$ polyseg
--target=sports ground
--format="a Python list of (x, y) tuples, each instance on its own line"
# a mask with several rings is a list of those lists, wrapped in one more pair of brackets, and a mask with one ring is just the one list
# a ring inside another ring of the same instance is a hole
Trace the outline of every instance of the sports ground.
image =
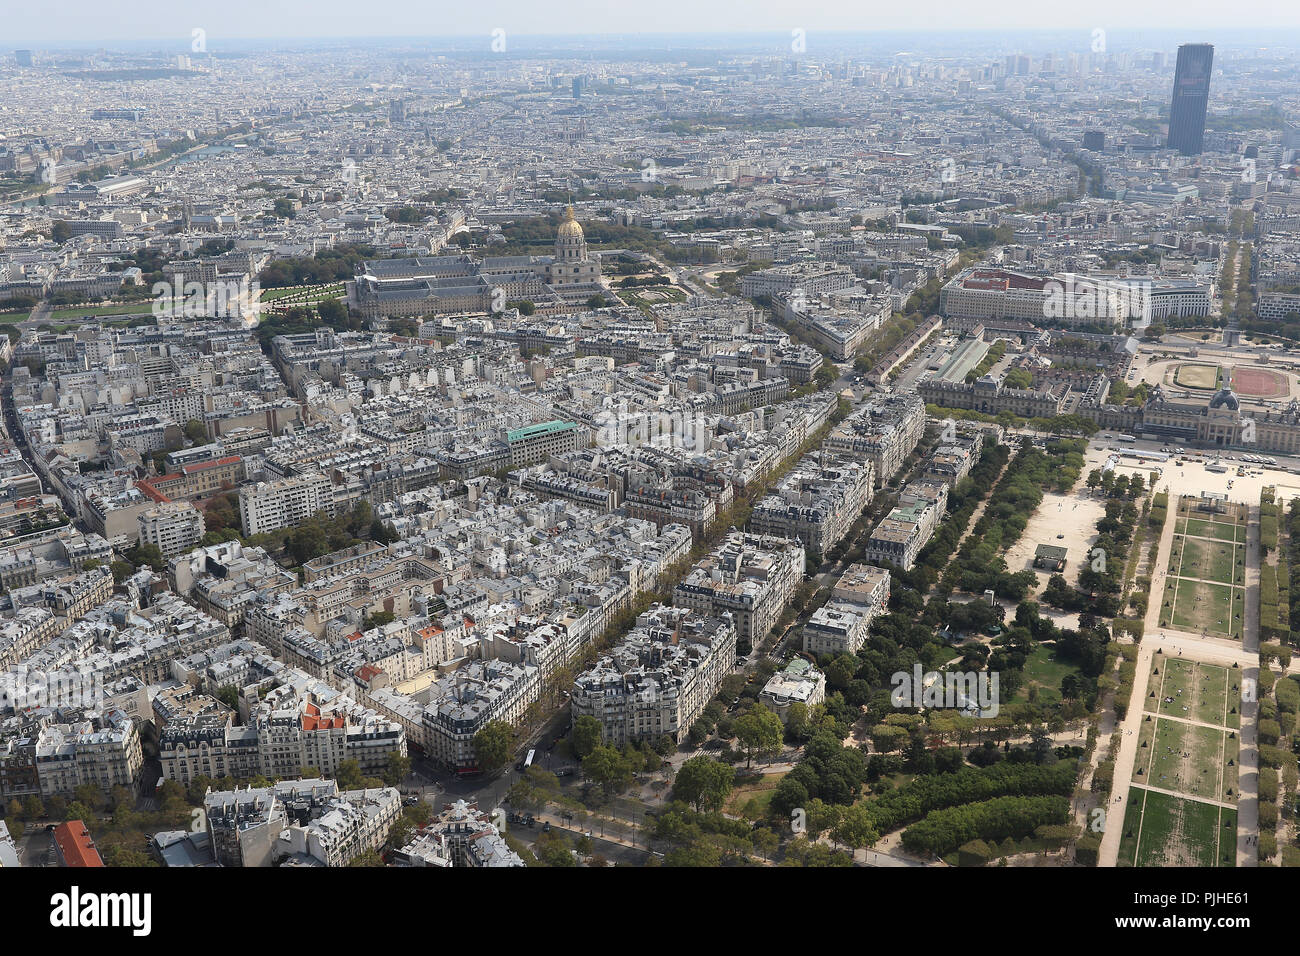
[(1230, 373), (1230, 387), (1241, 396), (1262, 399), (1277, 399), (1287, 397), (1290, 391), (1287, 376), (1277, 371), (1251, 366), (1234, 366)]
[(1291, 393), (1290, 377), (1289, 373), (1253, 365), (1237, 365), (1228, 367), (1192, 362), (1164, 366), (1166, 382), (1188, 390), (1210, 392), (1228, 386), (1241, 397), (1262, 400), (1274, 400), (1287, 398)]
[(1220, 369), (1216, 366), (1190, 363), (1177, 366), (1174, 371), (1174, 383), (1185, 388), (1203, 390), (1213, 390), (1217, 388), (1220, 380)]

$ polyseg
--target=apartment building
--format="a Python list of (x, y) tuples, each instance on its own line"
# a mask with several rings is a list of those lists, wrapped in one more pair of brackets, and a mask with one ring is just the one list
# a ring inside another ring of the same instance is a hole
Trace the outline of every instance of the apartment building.
[(806, 551), (800, 541), (733, 531), (710, 555), (700, 561), (676, 586), (673, 599), (675, 605), (692, 609), (705, 616), (731, 614), (740, 644), (755, 644), (771, 631), (803, 579)]
[(137, 515), (140, 543), (157, 546), (164, 557), (171, 557), (191, 549), (198, 545), (206, 531), (202, 513), (190, 503), (181, 501), (171, 501), (158, 504)]
[(239, 502), (241, 522), (245, 537), (296, 525), (319, 511), (333, 512), (333, 501), (330, 479), (323, 474), (310, 473), (294, 477), (242, 487), (239, 492)]
[(540, 676), (538, 667), (498, 660), (472, 661), (441, 681), (429, 696), (430, 702), (423, 711), (425, 755), (443, 766), (461, 773), (479, 771), (479, 759), (473, 743), (474, 735), (491, 721), (502, 721), (513, 726), (519, 723), (527, 706), (537, 700), (540, 692)]
[(919, 480), (907, 484), (900, 494), (897, 505), (879, 522), (868, 540), (865, 555), (868, 560), (883, 564), (888, 563), (896, 565), (904, 570), (909, 570), (914, 566), (917, 555), (937, 527), (945, 511), (948, 497), (948, 485), (942, 482)]
[(413, 867), (522, 867), (527, 865), (509, 846), (489, 816), (474, 804), (459, 800), (445, 806), (421, 832), (393, 854), (394, 865)]
[(601, 724), (604, 742), (616, 746), (668, 736), (680, 742), (733, 667), (736, 659), (736, 630), (730, 615), (704, 618), (685, 608), (654, 605), (638, 617), (635, 627), (619, 645), (599, 658), (592, 668), (575, 678), (571, 698), (573, 717), (591, 716)]
[(401, 794), (397, 789), (387, 787), (343, 792), (325, 804), (307, 823), (293, 823), (283, 829), (278, 837), (277, 850), (288, 858), (282, 865), (341, 867), (367, 852), (379, 850), (384, 844), (393, 825), (401, 815), (402, 805)]
[(69, 796), (81, 785), (92, 785), (106, 793), (116, 786), (135, 787), (144, 762), (137, 722), (119, 709), (100, 714), (88, 711), (59, 722), (51, 721), (40, 728), (34, 740), (35, 765), (42, 797)]
[(761, 500), (751, 514), (750, 529), (757, 534), (799, 539), (809, 553), (824, 556), (844, 538), (853, 523), (870, 502), (874, 483), (874, 467), (870, 461), (855, 461), (846, 457), (814, 452), (804, 457), (773, 492)]
[(792, 265), (778, 266), (750, 273), (741, 278), (741, 294), (748, 298), (764, 295), (788, 294), (798, 290), (809, 297), (825, 292), (832, 292), (854, 286), (856, 278), (852, 270), (842, 266), (820, 263), (801, 263)]
[(864, 456), (872, 463), (876, 488), (882, 487), (901, 467), (923, 436), (926, 422), (925, 404), (919, 396), (910, 394), (875, 397), (837, 425), (828, 436), (823, 446), (827, 451)]
[(561, 421), (550, 421), (507, 431), (504, 437), (509, 449), (510, 466), (514, 468), (525, 467), (546, 460), (548, 456), (572, 451), (585, 446), (585, 431), (573, 422)]
[(855, 654), (865, 641), (872, 621), (887, 610), (891, 576), (888, 570), (865, 564), (853, 564), (847, 568), (834, 588), (827, 603), (815, 611), (803, 629), (803, 650), (818, 655)]

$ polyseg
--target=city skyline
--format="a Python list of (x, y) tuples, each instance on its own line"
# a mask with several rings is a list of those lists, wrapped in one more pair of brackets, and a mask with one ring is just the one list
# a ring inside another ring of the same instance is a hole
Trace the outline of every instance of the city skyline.
[[(521, 37), (590, 34), (633, 39), (638, 35), (726, 35), (766, 33), (789, 34), (792, 29), (828, 34), (930, 33), (1062, 30), (1089, 32), (1098, 28), (1115, 34), (1148, 31), (1250, 31), (1241, 25), (1253, 16), (1270, 24), (1260, 35), (1265, 44), (1276, 41), (1278, 30), (1300, 30), (1300, 11), (1278, 9), (1266, 0), (1246, 0), (1229, 10), (1219, 7), (1195, 8), (1169, 0), (1137, 5), (1111, 0), (1091, 5), (1087, 13), (1017, 0), (979, 11), (956, 0), (937, 0), (922, 12), (896, 8), (870, 9), (848, 2), (796, 8), (784, 0), (762, 0), (744, 5), (744, 30), (736, 31), (732, 5), (705, 6), (674, 0), (648, 6), (628, 5), (612, 8), (597, 0), (560, 0), (541, 9), (517, 0), (489, 0), (468, 10), (399, 0), (383, 0), (367, 5), (365, 19), (359, 22), (350, 0), (264, 4), (240, 0), (214, 7), (135, 0), (130, 5), (133, 29), (125, 31), (121, 15), (89, 0), (70, 0), (57, 26), (32, 7), (9, 11), (6, 31), (14, 44), (71, 45), (151, 42), (188, 37), (191, 29), (201, 26), (213, 38), (224, 36), (234, 40), (290, 38), (385, 39), (403, 36), (464, 39), (501, 29)], [(390, 27), (402, 23), (400, 34)]]

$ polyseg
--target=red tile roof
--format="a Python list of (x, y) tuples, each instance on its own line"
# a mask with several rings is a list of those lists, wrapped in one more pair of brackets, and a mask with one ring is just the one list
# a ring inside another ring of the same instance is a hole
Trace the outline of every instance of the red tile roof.
[(59, 824), (54, 831), (54, 839), (58, 846), (60, 856), (68, 867), (105, 867), (84, 823), (80, 819)]
[(237, 463), (241, 460), (239, 456), (229, 456), (218, 459), (211, 460), (190, 464), (182, 465), (182, 472), (186, 475), (213, 468)]
[(345, 718), (341, 716), (333, 717), (318, 717), (307, 715), (302, 718), (303, 731), (308, 731), (338, 729), (344, 728), (346, 723)]

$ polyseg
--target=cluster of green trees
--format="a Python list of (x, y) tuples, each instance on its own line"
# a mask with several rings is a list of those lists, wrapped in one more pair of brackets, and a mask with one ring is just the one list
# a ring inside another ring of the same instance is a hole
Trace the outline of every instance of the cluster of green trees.
[(933, 535), (919, 553), (913, 570), (891, 569), (891, 576), (901, 585), (925, 594), (935, 586), (957, 547), (981, 501), (988, 495), (1010, 456), (1010, 451), (1006, 446), (994, 444), (991, 438), (985, 442), (981, 457), (969, 474), (950, 490), (947, 513)]
[(1161, 261), (1163, 254), (1161, 250), (1148, 244), (1136, 250), (1103, 253), (1102, 257), (1106, 269), (1112, 269), (1120, 263), (1131, 263), (1137, 265), (1158, 265)]
[(1085, 559), (1079, 564), (1079, 582), (1081, 589), (1092, 594), (1118, 595), (1122, 592), (1128, 558), (1139, 516), (1134, 502), (1111, 499), (1105, 503), (1103, 516), (1096, 523), (1098, 535)]
[(255, 333), (264, 353), (271, 355), (271, 343), (276, 336), (310, 333), (320, 326), (330, 327), (338, 331), (358, 331), (365, 325), (359, 317), (353, 317), (340, 299), (323, 299), (312, 308), (297, 306), (281, 311), (264, 312)]
[[(1150, 388), (1146, 382), (1140, 382), (1135, 387), (1131, 387), (1121, 379), (1117, 378), (1111, 382), (1107, 397), (1107, 401), (1112, 404), (1141, 406), (1145, 404), (1149, 396)], [(1152, 337), (1159, 337), (1159, 332)]]
[(242, 539), (239, 534), (241, 522), (237, 495), (232, 491), (224, 491), (213, 496), (207, 501), (204, 510), (205, 536), (204, 543), (217, 543), (224, 540)]
[(717, 274), (715, 281), (721, 290), (731, 296), (740, 297), (741, 293), (740, 286), (740, 279), (744, 276), (761, 270), (771, 266), (771, 262), (756, 260), (747, 263), (732, 271), (724, 271)]
[(1290, 311), (1284, 315), (1281, 320), (1266, 320), (1255, 317), (1239, 319), (1239, 326), (1244, 331), (1255, 334), (1266, 334), (1286, 343), (1293, 345), (1300, 341), (1300, 312)]
[(927, 414), (932, 417), (947, 418), (962, 421), (977, 421), (1000, 424), (1005, 428), (1029, 428), (1041, 433), (1053, 435), (1081, 435), (1090, 436), (1099, 430), (1099, 426), (1089, 419), (1076, 415), (1025, 418), (1005, 410), (994, 415), (973, 410), (927, 404)]
[(983, 514), (948, 567), (943, 579), (949, 587), (976, 593), (991, 589), (1002, 599), (1021, 601), (1037, 583), (1033, 571), (1009, 572), (1003, 555), (1006, 549), (1016, 543), (1048, 488), (1069, 489), (1083, 466), (1084, 440), (1058, 439), (1047, 443), (1043, 450), (1025, 442), (1020, 452), (1013, 458), (991, 496)]
[(1049, 764), (1004, 762), (985, 767), (963, 767), (953, 772), (922, 776), (870, 800), (867, 805), (872, 826), (882, 835), (921, 820), (932, 812), (1004, 796), (1037, 796), (1054, 795), (1067, 796), (1072, 792), (1078, 767), (1069, 761), (1056, 761)]
[(1034, 379), (1032, 371), (1026, 368), (1012, 368), (1007, 371), (1003, 378), (1004, 385), (1009, 388), (1028, 389), (1032, 387)]
[[(1266, 560), (1261, 562), (1261, 639), (1284, 642), (1300, 647), (1300, 632), (1293, 630), (1290, 615), (1290, 594), (1300, 594), (1300, 499), (1293, 499), (1285, 517), (1287, 547), (1283, 550), (1274, 532), (1274, 542), (1279, 551), (1276, 565), (1270, 566)], [(1269, 501), (1269, 510), (1280, 516), (1281, 507)]]
[(1252, 243), (1246, 243), (1241, 255), (1241, 264), (1237, 272), (1235, 294), (1233, 306), (1233, 314), (1239, 319), (1245, 319), (1252, 318), (1254, 314), (1254, 298), (1251, 288), (1252, 266)]
[(388, 207), (384, 211), (384, 215), (390, 222), (402, 224), (417, 224), (436, 214), (436, 210), (428, 206), (417, 204)]
[(387, 540), (387, 528), (375, 518), (368, 500), (359, 500), (351, 511), (332, 517), (324, 512), (318, 512), (292, 528), (255, 536), (251, 543), (274, 548), (282, 548), (297, 566), (314, 558), (353, 546), (366, 537), (383, 542)]
[[(1080, 613), (1078, 629), (1060, 628), (1049, 618), (1041, 617), (1037, 602), (1025, 602), (1017, 608), (1014, 625), (1028, 629), (1034, 642), (1052, 646), (1058, 658), (1075, 664), (1080, 670), (1080, 674), (1067, 674), (1062, 680), (1061, 693), (1065, 700), (1079, 700), (1083, 702), (1085, 713), (1095, 705), (1098, 689), (1098, 679), (1106, 667), (1106, 659), (1111, 635), (1102, 618), (1088, 611)], [(1063, 717), (1081, 716), (1079, 712), (1063, 707)]]
[(945, 855), (974, 840), (1022, 839), (1031, 836), (1040, 826), (1066, 824), (1069, 816), (1069, 800), (1062, 796), (1006, 796), (936, 811), (902, 832), (902, 845), (910, 852)]
[(153, 867), (159, 865), (143, 847), (146, 835), (165, 829), (188, 828), (192, 819), (191, 805), (186, 798), (186, 790), (174, 781), (164, 781), (157, 793), (160, 809), (152, 812), (136, 811), (137, 799), (133, 788), (117, 786), (108, 791), (90, 784), (83, 784), (75, 789), (71, 800), (57, 795), (44, 799), (32, 795), (21, 803), (12, 799), (6, 808), (6, 823), (12, 836), (19, 840), (28, 826), (43, 821), (59, 822), (81, 820), (87, 827), (105, 864), (111, 867)]
[[(653, 835), (656, 840), (670, 847), (663, 857), (663, 865), (673, 867), (710, 867), (752, 864), (756, 858), (768, 859), (775, 854), (780, 844), (780, 838), (775, 830), (769, 827), (752, 828), (748, 822), (724, 815), (719, 808), (712, 805), (702, 808), (677, 798), (675, 786), (673, 800), (655, 817)], [(692, 758), (713, 764), (713, 769), (705, 768), (688, 770), (684, 764), (678, 775), (717, 775), (731, 773), (731, 769), (706, 758)]]
[(361, 244), (341, 244), (328, 249), (322, 249), (310, 257), (295, 257), (276, 260), (268, 264), (258, 275), (258, 282), (262, 288), (276, 288), (303, 285), (315, 285), (353, 279), (358, 264), (376, 254), (374, 247)]
[(844, 735), (839, 736), (830, 728), (819, 728), (805, 746), (803, 757), (797, 766), (783, 778), (771, 800), (771, 806), (774, 813), (788, 820), (796, 809), (807, 808), (812, 800), (817, 799), (830, 804), (847, 805), (856, 802), (866, 778), (866, 760), (860, 749), (843, 746)]
[(919, 323), (918, 317), (895, 313), (883, 323), (875, 336), (856, 353), (854, 363), (855, 372), (864, 375), (871, 371), (878, 361), (914, 330)]
[[(1291, 649), (1280, 644), (1262, 644), (1260, 650), (1261, 665), (1258, 678), (1259, 712), (1258, 732), (1259, 754), (1258, 792), (1259, 856), (1261, 865), (1300, 866), (1300, 840), (1291, 826), (1289, 841), (1280, 842), (1278, 832), (1279, 821), (1294, 817), (1298, 788), (1297, 754), (1300, 746), (1295, 735), (1300, 704), (1300, 679), (1284, 674), (1292, 659)], [(1271, 668), (1275, 661), (1284, 672), (1280, 675)]]
[(621, 287), (626, 288), (633, 288), (641, 286), (648, 286), (667, 285), (671, 284), (669, 279), (664, 275), (656, 273), (648, 276), (642, 276), (630, 275), (616, 283)]
[(1169, 497), (1168, 492), (1158, 492), (1153, 495), (1147, 517), (1148, 527), (1152, 529), (1162, 529), (1167, 518)]
[[(739, 673), (729, 675), (724, 679), (716, 696), (703, 710), (686, 735), (688, 743), (697, 746), (714, 733), (723, 741), (737, 740), (739, 717), (756, 705), (762, 684), (776, 671), (776, 665), (769, 660), (761, 661), (754, 681), (747, 682), (743, 675)], [(739, 762), (744, 756), (742, 749), (731, 750), (729, 745), (719, 754), (720, 758), (731, 763)], [(733, 699), (740, 699), (742, 710), (737, 714), (728, 709)]]
[(986, 249), (996, 245), (1005, 245), (1014, 241), (1014, 228), (1009, 225), (1002, 225), (994, 227), (983, 225), (954, 225), (948, 227), (949, 231), (959, 236), (966, 245), (977, 251)]
[[(584, 237), (591, 246), (604, 245), (633, 250), (666, 254), (671, 247), (654, 230), (637, 226), (628, 226), (597, 220), (583, 221)], [(501, 232), (506, 241), (506, 247), (501, 254), (529, 253), (550, 250), (553, 246), (562, 215), (558, 212), (552, 212), (547, 215), (516, 220), (502, 224)]]
[(514, 730), (508, 722), (493, 719), (477, 731), (472, 741), (479, 769), (488, 773), (501, 769), (509, 762), (513, 750), (514, 738)]
[(1052, 574), (1042, 594), (1042, 601), (1050, 607), (1069, 612), (1092, 611), (1109, 616), (1118, 613), (1120, 607), (1118, 599), (1111, 595), (1102, 594), (1092, 595), (1071, 586), (1061, 574)]

